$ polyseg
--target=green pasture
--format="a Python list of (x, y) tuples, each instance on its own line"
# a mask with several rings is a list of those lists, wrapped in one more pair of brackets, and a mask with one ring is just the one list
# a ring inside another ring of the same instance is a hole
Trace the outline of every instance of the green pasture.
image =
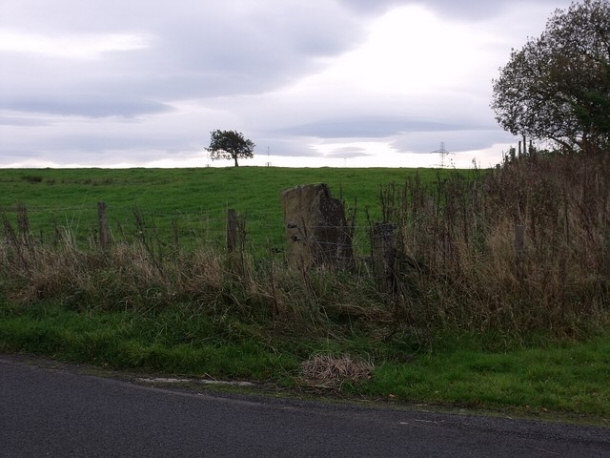
[(66, 229), (83, 241), (95, 238), (97, 227), (97, 202), (106, 202), (110, 231), (115, 239), (136, 237), (138, 229), (135, 224), (134, 209), (138, 210), (151, 233), (167, 244), (177, 240), (182, 246), (200, 243), (222, 244), (224, 239), (226, 209), (234, 209), (245, 219), (248, 245), (258, 251), (282, 244), (284, 230), (280, 194), (285, 189), (302, 184), (327, 183), (333, 196), (343, 199), (349, 209), (356, 209), (356, 249), (365, 237), (366, 213), (374, 220), (380, 217), (379, 192), (381, 187), (390, 183), (403, 184), (407, 179), (416, 177), (431, 185), (451, 174), (460, 173), (465, 175), (477, 173), (473, 171), (426, 169), (398, 169), (376, 168), (359, 169), (337, 168), (279, 168), (271, 167), (205, 168), (181, 169), (0, 169), (0, 208), (11, 221), (15, 221), (16, 208), (20, 204), (26, 207), (32, 234), (47, 241), (52, 240), (58, 231)]

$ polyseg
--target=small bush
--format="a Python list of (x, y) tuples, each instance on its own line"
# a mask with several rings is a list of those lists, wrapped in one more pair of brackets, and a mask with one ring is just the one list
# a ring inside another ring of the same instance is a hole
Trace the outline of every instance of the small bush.
[(36, 175), (25, 175), (21, 177), (22, 180), (33, 184), (42, 182), (43, 178), (42, 176)]

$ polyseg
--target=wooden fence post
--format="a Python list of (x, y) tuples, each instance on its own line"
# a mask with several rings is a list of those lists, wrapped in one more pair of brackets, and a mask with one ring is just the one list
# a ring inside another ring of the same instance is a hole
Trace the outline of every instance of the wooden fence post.
[(109, 239), (109, 232), (106, 212), (107, 206), (105, 202), (97, 202), (98, 212), (99, 236), (100, 245), (103, 251), (105, 251), (108, 249), (110, 240)]
[(610, 231), (606, 233), (605, 252), (605, 276), (607, 280), (610, 280)]
[(371, 230), (371, 243), (373, 267), (377, 283), (381, 290), (385, 292), (390, 292), (393, 290), (395, 281), (394, 274), (394, 263), (396, 255), (396, 245), (395, 224), (381, 222), (379, 223), (373, 223)]
[(19, 235), (21, 236), (22, 240), (25, 245), (29, 245), (30, 239), (30, 230), (29, 219), (26, 206), (21, 203), (17, 205), (17, 220)]
[(234, 251), (237, 246), (238, 226), (238, 217), (236, 211), (233, 209), (227, 209), (227, 224), (226, 228), (227, 232), (227, 252), (230, 253)]

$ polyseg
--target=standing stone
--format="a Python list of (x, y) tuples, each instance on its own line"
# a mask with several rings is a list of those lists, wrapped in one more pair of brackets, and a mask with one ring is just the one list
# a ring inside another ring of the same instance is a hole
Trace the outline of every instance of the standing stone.
[(347, 226), (343, 204), (337, 199), (331, 197), (327, 184), (317, 184), (294, 187), (283, 191), (281, 196), (283, 207), (289, 258), (289, 264), (293, 267), (305, 269), (314, 266), (345, 266), (352, 262), (351, 232)]

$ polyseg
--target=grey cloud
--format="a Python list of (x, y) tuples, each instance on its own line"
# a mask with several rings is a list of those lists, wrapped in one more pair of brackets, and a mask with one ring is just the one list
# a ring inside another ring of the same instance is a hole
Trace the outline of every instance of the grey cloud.
[[(151, 132), (146, 138), (142, 138), (137, 135), (133, 135), (128, 132), (115, 133), (110, 130), (106, 129), (98, 133), (82, 132), (77, 131), (70, 133), (66, 133), (61, 140), (61, 144), (67, 150), (75, 151), (92, 152), (119, 150), (161, 150), (168, 151), (191, 147), (190, 139), (184, 139), (169, 137), (164, 134), (158, 134)], [(200, 149), (203, 153), (203, 144)]]
[(457, 131), (451, 130), (432, 132), (414, 132), (400, 136), (392, 142), (392, 146), (397, 150), (403, 152), (412, 152), (424, 154), (438, 152), (440, 149), (441, 141), (444, 145), (445, 149), (451, 153), (488, 148), (494, 144), (503, 140), (509, 143), (513, 138), (511, 135), (504, 132), (499, 128), (489, 129), (474, 129)]
[(40, 120), (23, 117), (15, 116), (0, 116), (0, 126), (28, 127), (34, 127), (45, 126), (50, 123)]
[[(0, 108), (17, 111), (61, 115), (61, 116), (84, 115), (92, 118), (114, 116), (132, 117), (144, 114), (165, 112), (171, 110), (171, 107), (165, 104), (149, 100), (133, 99), (126, 97), (106, 97), (92, 96), (86, 94), (81, 97), (73, 98), (65, 96), (61, 98), (42, 97), (34, 98), (12, 98), (0, 96)], [(30, 125), (41, 125), (36, 121), (30, 121)]]
[(327, 120), (323, 120), (284, 129), (281, 132), (296, 135), (300, 135), (323, 138), (356, 138), (360, 137), (375, 138), (380, 138), (387, 137), (401, 133), (419, 131), (431, 131), (456, 130), (464, 128), (458, 125), (449, 124), (438, 122), (390, 117), (361, 117), (354, 118)]
[(22, 149), (6, 150), (2, 144), (2, 142), (0, 139), (0, 147), (1, 145), (3, 150), (2, 155), (2, 162), (5, 163), (17, 162), (26, 160), (31, 159), (35, 159), (44, 156), (44, 151), (37, 149)]
[(319, 64), (316, 60), (321, 57), (335, 55), (353, 47), (364, 37), (364, 30), (360, 23), (345, 15), (341, 15), (331, 2), (298, 2), (294, 1), (270, 7), (263, 2), (261, 8), (250, 8), (247, 13), (229, 15), (221, 9), (211, 15), (202, 13), (184, 14), (179, 19), (179, 23), (172, 21), (162, 25), (158, 44), (159, 54), (164, 56), (163, 61), (147, 62), (149, 75), (166, 74), (176, 78), (178, 84), (185, 79), (199, 79), (199, 84), (176, 85), (183, 88), (192, 96), (249, 94), (276, 88), (315, 69)]
[(348, 8), (359, 13), (370, 14), (380, 14), (395, 6), (405, 5), (413, 2), (408, 0), (377, 0), (373, 1), (367, 0), (341, 0), (342, 3)]
[(433, 1), (419, 2), (421, 5), (432, 8), (438, 14), (447, 17), (465, 19), (480, 19), (492, 16), (502, 10), (505, 5), (511, 0), (473, 0), (463, 1), (441, 0), (431, 0)]
[(353, 147), (342, 147), (333, 150), (329, 153), (325, 155), (325, 157), (332, 158), (341, 158), (348, 159), (360, 157), (365, 157), (370, 156), (363, 148)]
[(495, 12), (502, 8), (503, 4), (507, 3), (511, 0), (469, 0), (465, 1), (445, 0), (380, 0), (376, 1), (362, 0), (341, 0), (346, 6), (360, 13), (371, 14), (380, 14), (394, 7), (413, 5), (420, 5), (432, 9), (439, 14), (447, 16), (458, 17), (466, 16), (472, 18), (486, 16)]
[(249, 136), (257, 145), (255, 156), (264, 157), (267, 153), (267, 147), (271, 156), (296, 157), (320, 157), (323, 155), (307, 145), (311, 139), (301, 138), (290, 138), (274, 136), (267, 136), (267, 134), (262, 132), (253, 132), (253, 135)]
[[(125, 160), (137, 151), (167, 151), (203, 149), (202, 134), (198, 139), (195, 134), (182, 130), (179, 124), (173, 128), (157, 125), (157, 129), (147, 126), (146, 122), (135, 120), (127, 121), (115, 118), (90, 121), (86, 120), (66, 120), (65, 118), (46, 127), (36, 127), (4, 126), (0, 135), (0, 150), (5, 161), (5, 153), (21, 153), (25, 155), (32, 151), (43, 151), (42, 157), (52, 156), (53, 160), (75, 156), (77, 161), (81, 161), (81, 156), (97, 153), (102, 154), (113, 151), (122, 151)], [(200, 141), (201, 147), (197, 146)]]
[[(12, 69), (0, 76), (0, 94), (11, 94), (11, 101), (4, 99), (4, 107), (17, 107), (21, 110), (61, 112), (95, 117), (114, 114), (126, 116), (163, 111), (163, 100), (258, 93), (275, 89), (313, 70), (320, 64), (318, 58), (340, 53), (356, 45), (364, 36), (363, 24), (350, 15), (340, 14), (341, 10), (334, 2), (262, 1), (254, 7), (227, 0), (208, 1), (152, 2), (143, 0), (92, 2), (59, 0), (45, 7), (32, 0), (9, 1), (8, 9), (13, 22), (5, 25), (15, 29), (22, 23), (24, 30), (50, 34), (81, 33), (135, 33), (150, 37), (150, 48), (133, 51), (106, 53), (101, 61), (81, 61), (59, 60), (39, 55), (18, 55), (0, 54), (3, 67)], [(64, 103), (65, 93), (81, 94), (83, 103)], [(95, 101), (97, 93), (116, 102)], [(140, 102), (122, 102), (128, 96)], [(5, 15), (0, 24), (8, 22)]]
[[(360, 13), (373, 15), (380, 14), (393, 7), (412, 5), (420, 5), (433, 10), (439, 15), (454, 19), (466, 19), (475, 20), (487, 18), (496, 15), (508, 6), (520, 2), (513, 0), (466, 0), (462, 1), (450, 0), (379, 0), (375, 1), (363, 0), (342, 0), (342, 3), (347, 7)], [(536, 0), (536, 3), (545, 3), (551, 5), (556, 5), (559, 0)]]

